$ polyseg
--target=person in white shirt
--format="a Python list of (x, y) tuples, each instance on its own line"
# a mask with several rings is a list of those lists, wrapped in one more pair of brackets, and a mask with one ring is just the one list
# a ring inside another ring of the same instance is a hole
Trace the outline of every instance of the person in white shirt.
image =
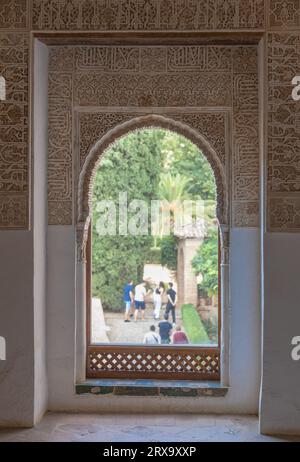
[(150, 325), (150, 330), (149, 332), (145, 334), (143, 343), (146, 344), (156, 345), (161, 343), (161, 339), (160, 335), (155, 332), (155, 327), (153, 324), (151, 327)]
[(158, 287), (154, 289), (153, 298), (154, 310), (153, 315), (155, 320), (159, 320), (160, 316), (160, 312), (162, 304), (162, 297), (165, 289), (164, 288), (164, 283), (162, 282), (160, 282)]
[(142, 283), (138, 284), (135, 288), (135, 294), (134, 298), (135, 306), (135, 322), (137, 321), (139, 312), (141, 311), (142, 315), (142, 320), (144, 320), (145, 316), (145, 307), (146, 309), (145, 301), (145, 297), (147, 294), (146, 288), (145, 286), (145, 282), (143, 281)]

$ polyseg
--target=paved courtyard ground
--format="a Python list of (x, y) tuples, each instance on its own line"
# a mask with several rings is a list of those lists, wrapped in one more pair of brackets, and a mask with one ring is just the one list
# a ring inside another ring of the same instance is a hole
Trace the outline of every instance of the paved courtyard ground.
[[(158, 321), (154, 321), (153, 316), (153, 308), (151, 304), (147, 305), (144, 323), (140, 320), (135, 324), (133, 320), (129, 323), (124, 323), (124, 313), (103, 312), (101, 302), (99, 298), (92, 298), (92, 323), (91, 327), (92, 337), (92, 343), (143, 343), (144, 335), (148, 332), (152, 324), (158, 326)], [(173, 282), (176, 291), (177, 287), (176, 279), (173, 274), (169, 269), (158, 264), (145, 264), (143, 279), (148, 281), (153, 285), (158, 285), (159, 281)], [(178, 307), (176, 312), (177, 322), (181, 324), (181, 313)], [(160, 319), (162, 320), (165, 309), (162, 306)]]
[[(103, 312), (100, 300), (98, 299), (93, 299), (92, 307), (92, 342), (95, 343), (143, 343), (144, 335), (150, 330), (150, 326), (154, 324), (156, 327), (158, 333), (158, 325), (159, 321), (155, 321), (153, 317), (153, 311), (152, 306), (147, 306), (145, 313), (145, 319), (143, 322), (140, 316), (136, 323), (132, 318), (130, 323), (124, 323), (124, 313)], [(181, 311), (177, 308), (176, 318), (176, 322), (182, 325)], [(165, 311), (162, 307), (161, 312), (160, 320), (162, 320)]]
[(257, 417), (251, 416), (181, 415), (113, 415), (48, 413), (41, 422), (34, 429), (22, 429), (0, 430), (0, 442), (104, 442), (108, 443), (121, 442), (245, 442), (300, 441), (300, 437), (271, 437), (259, 435)]

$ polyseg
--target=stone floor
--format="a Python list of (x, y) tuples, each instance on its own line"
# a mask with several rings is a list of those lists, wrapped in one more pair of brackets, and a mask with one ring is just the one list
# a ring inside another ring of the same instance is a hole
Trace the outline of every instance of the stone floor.
[[(150, 331), (150, 326), (154, 324), (156, 328), (156, 332), (160, 332), (158, 326), (159, 321), (154, 320), (153, 315), (153, 310), (147, 307), (144, 321), (141, 320), (141, 316), (140, 314), (136, 323), (132, 318), (130, 323), (124, 323), (124, 318), (122, 314), (118, 313), (105, 313), (105, 318), (106, 324), (109, 328), (107, 335), (111, 343), (127, 343), (131, 344), (138, 343), (143, 343), (144, 335)], [(181, 326), (181, 315), (177, 315), (177, 321)], [(165, 312), (162, 308), (162, 314)], [(160, 320), (164, 319), (162, 315)]]
[(129, 415), (112, 415), (48, 413), (41, 422), (34, 429), (0, 429), (0, 442), (17, 442), (22, 441), (45, 442), (179, 442), (247, 442), (300, 441), (300, 437), (269, 437), (258, 434), (258, 419), (253, 416), (221, 416), (211, 415), (207, 416), (181, 415)]
[[(103, 312), (100, 300), (94, 298), (92, 305), (92, 343), (127, 343), (132, 344), (139, 343), (143, 343), (144, 335), (149, 332), (151, 325), (155, 324), (158, 333), (158, 321), (155, 321), (153, 317), (153, 310), (152, 306), (147, 306), (145, 313), (145, 320), (141, 321), (141, 314), (135, 324), (133, 318), (130, 323), (124, 323), (124, 313), (108, 312)], [(181, 310), (177, 310), (177, 322), (182, 326)], [(161, 312), (160, 320), (162, 320), (165, 309), (162, 307)]]

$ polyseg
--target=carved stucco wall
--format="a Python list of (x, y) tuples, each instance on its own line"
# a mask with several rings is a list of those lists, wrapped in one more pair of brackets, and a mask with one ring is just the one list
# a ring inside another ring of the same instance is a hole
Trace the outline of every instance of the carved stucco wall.
[[(79, 172), (78, 191), (76, 191), (77, 203), (76, 217), (78, 222), (83, 223), (89, 218), (91, 210), (93, 179), (95, 175), (103, 154), (108, 147), (116, 140), (132, 131), (149, 127), (156, 127), (177, 132), (196, 144), (206, 157), (209, 162), (214, 173), (217, 189), (217, 214), (220, 224), (228, 224), (230, 220), (230, 213), (228, 201), (228, 187), (230, 170), (228, 166), (229, 155), (228, 142), (226, 135), (228, 127), (228, 111), (195, 109), (191, 110), (176, 108), (162, 108), (163, 116), (150, 112), (152, 108), (140, 108), (119, 112), (108, 112), (104, 109), (104, 113), (77, 113), (77, 135), (78, 139), (77, 144), (79, 148), (77, 158), (78, 174)], [(99, 132), (101, 137), (95, 144), (95, 135), (99, 137)], [(90, 126), (95, 128), (95, 134), (91, 133)], [(212, 125), (215, 129), (211, 130)]]
[[(173, 30), (211, 32), (258, 31), (267, 36), (268, 96), (267, 144), (268, 190), (268, 222), (271, 230), (300, 231), (299, 143), (300, 139), (299, 105), (290, 98), (291, 88), (291, 75), (300, 74), (300, 0), (169, 0), (134, 0), (128, 1), (102, 0), (0, 0), (0, 72), (7, 80), (8, 99), (0, 105), (0, 229), (27, 229), (30, 223), (29, 208), (29, 185), (30, 157), (28, 113), (29, 94), (28, 75), (30, 31), (169, 31)], [(54, 204), (60, 203), (60, 216), (65, 215), (61, 222), (69, 223), (73, 218), (71, 207), (73, 200), (73, 181), (70, 152), (64, 145), (64, 156), (60, 153), (59, 171), (64, 171), (64, 182), (57, 171), (50, 171), (50, 177), (57, 182), (57, 192), (50, 194), (50, 223), (55, 210)], [(250, 175), (233, 183), (234, 223), (238, 226), (257, 226), (258, 196), (242, 198), (246, 191), (257, 191), (249, 185), (258, 180)], [(234, 113), (235, 131), (240, 130), (240, 139), (252, 140), (253, 132), (247, 122), (248, 108)], [(72, 130), (72, 114), (68, 92), (61, 103), (66, 109), (60, 127), (64, 127), (58, 134), (64, 137)], [(232, 171), (235, 178), (244, 154), (238, 138), (234, 136), (234, 148), (232, 154)], [(72, 85), (73, 70), (67, 69), (70, 63), (64, 62), (64, 72), (69, 77), (60, 84), (64, 86)], [(233, 88), (243, 94), (249, 84), (240, 82), (240, 87)], [(253, 172), (258, 164), (252, 163)]]
[[(0, 33), (0, 73), (6, 80), (6, 100), (0, 102), (0, 224), (2, 228), (26, 228), (28, 224), (28, 169), (29, 165), (28, 152), (28, 39), (24, 34), (14, 33)], [(0, 14), (0, 25), (2, 23)]]
[[(257, 46), (157, 46), (137, 47), (70, 46), (66, 47), (51, 47), (50, 52), (49, 81), (49, 224), (72, 224), (77, 217), (76, 201), (78, 178), (87, 156), (97, 141), (115, 127), (133, 118), (150, 113), (160, 113), (193, 129), (205, 138), (217, 154), (226, 183), (225, 188), (229, 197), (229, 210), (232, 204), (232, 223), (236, 226), (258, 226), (259, 172)], [(224, 217), (223, 223), (230, 223), (230, 217)], [(71, 176), (75, 170), (75, 179)], [(232, 146), (232, 132), (234, 141)]]
[(268, 93), (269, 103), (268, 126), (268, 180), (269, 202), (269, 226), (274, 230), (300, 230), (300, 103), (292, 100), (291, 95), (291, 81), (295, 75), (300, 75), (300, 33), (274, 33), (268, 35)]
[(65, 0), (50, 1), (46, 0), (34, 0), (33, 15), (33, 27), (40, 30), (44, 29), (63, 30), (151, 30), (198, 30), (256, 28), (262, 28), (264, 24), (264, 0), (225, 0), (220, 1), (210, 0), (76, 0), (69, 1)]

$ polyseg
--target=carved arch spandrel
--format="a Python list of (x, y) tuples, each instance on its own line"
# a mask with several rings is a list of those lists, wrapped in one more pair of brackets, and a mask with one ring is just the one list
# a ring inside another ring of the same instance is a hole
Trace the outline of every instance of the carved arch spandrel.
[(229, 206), (228, 181), (224, 166), (215, 151), (205, 137), (187, 125), (183, 123), (161, 115), (150, 114), (133, 118), (116, 126), (105, 134), (100, 140), (96, 141), (86, 158), (79, 175), (77, 198), (77, 226), (76, 224), (77, 236), (78, 256), (80, 260), (85, 260), (85, 250), (87, 235), (87, 230), (90, 222), (92, 193), (94, 179), (103, 155), (105, 151), (119, 139), (134, 131), (145, 128), (161, 128), (181, 134), (194, 143), (201, 151), (208, 161), (213, 171), (216, 183), (217, 195), (217, 205), (216, 214), (221, 228), (225, 225), (229, 225)]

